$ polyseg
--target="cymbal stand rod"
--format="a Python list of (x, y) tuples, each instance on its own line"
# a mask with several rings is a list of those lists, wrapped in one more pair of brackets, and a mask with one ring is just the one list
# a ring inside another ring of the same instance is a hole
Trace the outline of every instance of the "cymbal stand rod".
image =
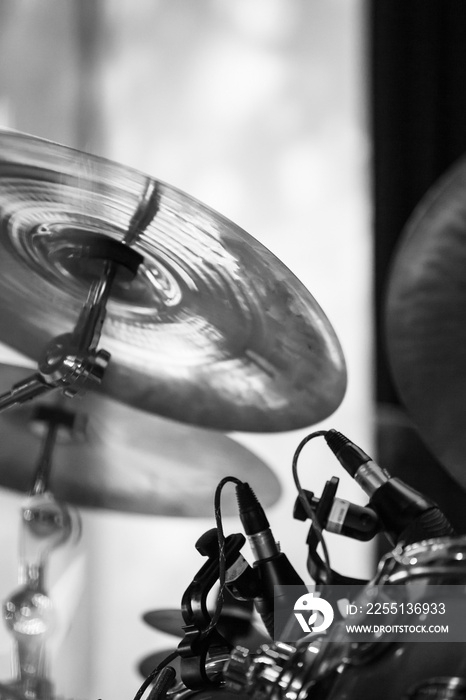
[[(86, 247), (83, 257), (102, 262), (102, 271), (91, 283), (87, 297), (73, 331), (54, 338), (47, 346), (36, 373), (15, 385), (12, 390), (0, 396), (0, 412), (56, 388), (60, 388), (65, 396), (71, 397), (84, 392), (89, 383), (100, 384), (110, 359), (110, 354), (103, 349), (97, 350), (106, 314), (106, 307), (119, 265), (126, 269), (126, 279), (133, 279), (143, 259), (141, 255), (124, 243), (104, 239)], [(157, 200), (153, 192), (151, 196)]]
[(95, 351), (101, 335), (102, 329), (106, 314), (106, 306), (110, 295), (112, 284), (115, 278), (116, 270), (115, 264), (111, 261), (105, 261), (103, 272), (100, 278), (93, 281), (89, 290), (87, 299), (80, 315), (72, 336), (76, 345), (77, 354), (84, 357), (90, 352)]
[(50, 474), (52, 465), (52, 454), (56, 441), (59, 429), (58, 422), (49, 422), (41, 447), (41, 452), (35, 472), (31, 491), (31, 495), (37, 495), (42, 494), (48, 490)]
[(15, 641), (16, 679), (13, 686), (26, 698), (33, 700), (50, 700), (53, 696), (53, 685), (48, 675), (46, 648), (47, 640), (54, 627), (54, 614), (52, 602), (45, 589), (45, 578), (46, 568), (51, 551), (67, 541), (72, 533), (72, 521), (70, 512), (65, 504), (56, 500), (51, 492), (45, 491), (29, 497), (23, 505), (21, 523), (21, 546), (19, 572), (19, 588), (11, 594), (5, 603), (3, 612), (6, 625)]
[[(29, 496), (23, 504), (22, 511), (22, 526), (21, 551), (19, 573), (19, 583), (27, 587), (43, 589), (45, 577), (45, 568), (50, 552), (68, 541), (72, 533), (74, 522), (70, 511), (65, 503), (57, 500), (49, 490), (43, 493)], [(79, 520), (75, 518), (78, 532), (80, 531)]]
[(86, 301), (82, 309), (73, 332), (55, 338), (47, 347), (44, 358), (39, 364), (39, 370), (46, 381), (62, 388), (65, 395), (71, 397), (84, 391), (88, 382), (100, 384), (111, 356), (106, 350), (97, 350), (106, 314), (106, 307), (116, 272), (116, 266), (114, 262), (105, 260), (101, 277), (94, 280), (91, 284)]
[(46, 393), (56, 388), (46, 383), (42, 375), (36, 372), (23, 380), (17, 383), (8, 391), (0, 395), (0, 413), (17, 405), (21, 405), (27, 401)]

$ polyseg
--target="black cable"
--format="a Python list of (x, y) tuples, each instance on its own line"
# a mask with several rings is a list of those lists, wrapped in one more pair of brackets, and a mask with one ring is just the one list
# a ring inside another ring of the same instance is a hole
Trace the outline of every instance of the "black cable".
[(322, 529), (317, 519), (315, 512), (309, 502), (299, 479), (297, 471), (298, 467), (298, 459), (303, 448), (313, 438), (326, 435), (328, 431), (320, 430), (312, 433), (305, 437), (299, 444), (294, 453), (292, 463), (292, 471), (294, 480), (300, 500), (305, 511), (311, 522), (318, 540), (321, 545), (324, 557), (323, 561), (327, 578), (326, 584), (331, 583), (332, 577), (332, 572), (328, 550), (323, 535)]
[[(214, 512), (217, 529), (219, 550), (219, 590), (217, 598), (216, 607), (208, 626), (201, 632), (200, 639), (204, 638), (214, 629), (218, 622), (221, 614), (224, 600), (224, 593), (226, 585), (226, 569), (225, 546), (225, 538), (221, 510), (221, 493), (224, 486), (230, 482), (237, 484), (242, 484), (243, 482), (235, 477), (231, 476), (227, 476), (221, 480), (217, 486), (214, 497)], [(179, 655), (179, 651), (177, 650), (167, 656), (146, 678), (135, 695), (133, 700), (140, 700), (142, 696), (151, 683), (155, 680), (160, 672), (174, 659)]]
[(159, 665), (154, 669), (150, 673), (146, 678), (138, 690), (133, 700), (139, 700), (142, 696), (151, 683), (156, 679), (161, 670), (167, 666), (170, 662), (177, 658), (179, 654), (178, 650), (176, 650), (169, 654)]
[(228, 483), (242, 484), (243, 482), (237, 478), (232, 476), (227, 476), (221, 480), (217, 486), (214, 497), (214, 512), (217, 530), (219, 550), (219, 589), (216, 603), (216, 607), (209, 624), (202, 632), (201, 639), (205, 638), (216, 626), (220, 617), (224, 601), (224, 595), (226, 584), (226, 570), (225, 547), (225, 539), (221, 511), (221, 493), (224, 486)]

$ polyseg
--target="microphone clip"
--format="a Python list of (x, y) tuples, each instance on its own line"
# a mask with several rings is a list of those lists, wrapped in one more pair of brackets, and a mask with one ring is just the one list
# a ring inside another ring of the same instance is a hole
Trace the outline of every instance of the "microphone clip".
[[(208, 677), (205, 667), (208, 653), (212, 651), (216, 654), (229, 653), (232, 646), (215, 627), (206, 634), (202, 634), (208, 627), (212, 618), (207, 607), (207, 596), (219, 578), (219, 552), (217, 530), (213, 528), (202, 535), (195, 545), (200, 554), (207, 557), (207, 560), (194, 577), (182, 596), (181, 609), (184, 622), (184, 636), (178, 647), (178, 651), (181, 658), (181, 675), (183, 683), (190, 689), (198, 689), (214, 685), (213, 681)], [(225, 540), (225, 559), (227, 570), (235, 563), (246, 540), (242, 533), (228, 535)]]
[[(313, 492), (304, 490), (308, 502), (315, 514), (316, 520), (321, 529), (362, 541), (367, 541), (373, 538), (380, 530), (379, 520), (373, 509), (356, 505), (335, 497), (340, 480), (336, 477), (332, 477), (325, 485), (320, 499), (314, 496)], [(331, 569), (331, 581), (328, 581), (327, 571), (323, 561), (317, 552), (319, 540), (314, 528), (311, 524), (306, 542), (309, 550), (307, 563), (307, 567), (310, 575), (317, 585), (323, 585), (331, 583), (341, 585), (360, 585), (368, 582), (345, 576)], [(295, 519), (305, 521), (308, 517), (299, 496), (295, 502), (293, 513)]]

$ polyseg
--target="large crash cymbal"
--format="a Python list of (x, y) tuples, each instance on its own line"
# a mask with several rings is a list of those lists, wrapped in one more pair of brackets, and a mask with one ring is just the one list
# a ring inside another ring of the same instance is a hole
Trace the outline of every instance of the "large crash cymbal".
[(313, 297), (288, 269), (262, 245), (230, 221), (175, 188), (120, 165), (43, 140), (12, 132), (0, 132), (0, 340), (37, 361), (49, 340), (74, 328), (89, 286), (84, 263), (79, 261), (83, 239), (106, 237), (129, 245), (145, 258), (133, 283), (120, 283), (113, 289), (100, 345), (113, 355), (102, 386), (102, 392), (143, 410), (192, 424), (224, 430), (281, 431), (307, 426), (328, 417), (341, 403), (346, 387), (346, 371), (341, 349), (332, 327)]
[(465, 427), (466, 405), (466, 161), (463, 160), (434, 187), (420, 204), (408, 226), (394, 264), (389, 287), (386, 322), (388, 351), (394, 378), (402, 400), (426, 444), (454, 479), (466, 489), (466, 432)]
[[(89, 393), (81, 399), (63, 400), (61, 406), (68, 411), (76, 411), (86, 419), (84, 426), (58, 440), (53, 451), (50, 487), (56, 497), (78, 506), (109, 509), (141, 514), (188, 517), (213, 517), (213, 499), (216, 485), (224, 476), (233, 475), (252, 484), (265, 507), (276, 502), (280, 494), (280, 486), (273, 472), (255, 455), (238, 443), (218, 432), (189, 426), (134, 409), (95, 393)], [(56, 406), (56, 396), (50, 395), (0, 414), (0, 485), (27, 493), (31, 488), (45, 430), (44, 426), (33, 419), (41, 405)], [(29, 374), (31, 370), (0, 364), (0, 382), (4, 386), (13, 384)], [(222, 511), (224, 515), (235, 515), (238, 511), (233, 487), (224, 489), (222, 496)]]

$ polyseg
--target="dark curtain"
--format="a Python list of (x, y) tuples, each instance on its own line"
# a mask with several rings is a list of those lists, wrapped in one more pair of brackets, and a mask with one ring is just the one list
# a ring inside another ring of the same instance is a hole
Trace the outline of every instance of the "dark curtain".
[(433, 182), (458, 158), (466, 152), (466, 2), (462, 0), (368, 0), (370, 43), (370, 103), (373, 146), (373, 187), (375, 255), (376, 377), (376, 399), (379, 406), (379, 451), (394, 462), (390, 468), (425, 492), (430, 489), (438, 502), (446, 497), (450, 517), (452, 513), (451, 498), (457, 498), (459, 513), (454, 512), (452, 518), (462, 530), (466, 532), (465, 497), (424, 448), (421, 440), (411, 434), (405, 442), (407, 426), (390, 374), (385, 351), (384, 330), (384, 297), (392, 257), (402, 230), (413, 209)]

